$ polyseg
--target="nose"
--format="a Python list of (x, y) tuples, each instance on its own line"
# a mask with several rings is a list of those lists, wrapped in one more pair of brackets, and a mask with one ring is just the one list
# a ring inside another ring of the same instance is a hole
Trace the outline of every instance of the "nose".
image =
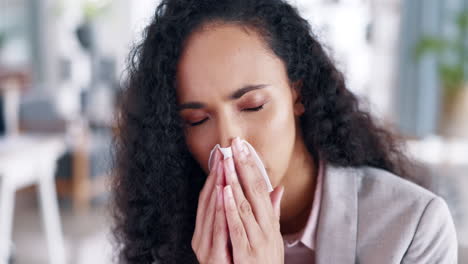
[(242, 138), (241, 132), (241, 128), (234, 122), (228, 118), (227, 117), (223, 117), (218, 119), (217, 125), (218, 137), (218, 142), (222, 148), (225, 148), (230, 147), (233, 139), (238, 136), (238, 137)]

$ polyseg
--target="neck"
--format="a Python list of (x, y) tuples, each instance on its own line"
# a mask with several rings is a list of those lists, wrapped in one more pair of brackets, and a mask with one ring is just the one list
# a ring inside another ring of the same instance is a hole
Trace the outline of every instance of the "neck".
[(306, 225), (313, 201), (317, 172), (317, 167), (312, 156), (306, 147), (303, 141), (297, 140), (294, 149), (291, 161), (286, 173), (281, 183), (285, 189), (281, 203), (280, 224), (282, 234), (289, 234), (298, 232)]

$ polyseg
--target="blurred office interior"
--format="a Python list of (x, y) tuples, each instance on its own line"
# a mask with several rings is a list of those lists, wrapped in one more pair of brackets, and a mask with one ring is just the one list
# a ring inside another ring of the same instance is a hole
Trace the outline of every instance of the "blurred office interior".
[[(159, 0), (0, 0), (0, 211), (0, 263), (5, 256), (14, 263), (114, 263), (112, 250), (111, 219), (108, 212), (109, 190), (108, 184), (112, 174), (112, 133), (116, 131), (114, 119), (125, 74), (126, 61), (130, 48), (141, 40), (142, 31), (152, 16)], [(406, 153), (415, 161), (414, 181), (445, 198), (454, 217), (459, 243), (460, 263), (468, 263), (468, 127), (468, 18), (468, 0), (290, 0), (310, 22), (313, 30), (345, 75), (348, 87), (362, 99), (362, 107), (369, 110), (383, 125), (404, 136)]]

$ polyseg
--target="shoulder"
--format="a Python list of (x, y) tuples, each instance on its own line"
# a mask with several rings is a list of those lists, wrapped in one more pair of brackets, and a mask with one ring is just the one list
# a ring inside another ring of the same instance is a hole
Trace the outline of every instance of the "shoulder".
[(352, 183), (355, 187), (355, 192), (357, 193), (358, 203), (363, 203), (378, 204), (387, 203), (396, 204), (400, 207), (410, 206), (413, 208), (420, 208), (421, 210), (432, 200), (438, 196), (432, 192), (410, 181), (383, 169), (368, 166), (352, 167), (345, 167), (335, 166), (327, 164), (327, 177), (334, 176), (329, 179), (330, 185), (343, 184), (348, 184)]
[(362, 199), (375, 199), (384, 201), (389, 199), (393, 202), (410, 203), (412, 204), (416, 203), (422, 207), (423, 207), (430, 201), (436, 197), (436, 194), (410, 181), (383, 169), (366, 166), (353, 168), (356, 179), (359, 197)]
[(366, 166), (350, 169), (355, 176), (358, 200), (358, 240), (365, 243), (361, 246), (362, 253), (366, 255), (366, 243), (376, 243), (383, 248), (391, 249), (392, 257), (401, 258), (401, 262), (416, 263), (456, 263), (457, 251), (457, 242), (455, 230), (451, 214), (444, 199), (430, 191), (416, 184), (385, 170), (372, 167)]

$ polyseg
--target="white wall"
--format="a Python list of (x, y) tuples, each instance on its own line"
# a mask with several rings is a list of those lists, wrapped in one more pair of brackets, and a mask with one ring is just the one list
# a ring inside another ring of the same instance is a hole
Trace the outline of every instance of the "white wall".
[[(344, 72), (348, 88), (363, 99), (363, 107), (368, 109), (376, 116), (391, 122), (395, 122), (395, 112), (393, 100), (396, 91), (397, 77), (396, 67), (398, 54), (398, 45), (400, 12), (399, 8), (400, 0), (341, 0), (337, 3), (321, 0), (289, 0), (296, 5), (303, 16), (311, 23), (313, 31), (318, 35), (320, 40), (329, 50), (339, 69)], [(370, 22), (373, 26), (371, 42), (366, 41), (366, 27)]]

